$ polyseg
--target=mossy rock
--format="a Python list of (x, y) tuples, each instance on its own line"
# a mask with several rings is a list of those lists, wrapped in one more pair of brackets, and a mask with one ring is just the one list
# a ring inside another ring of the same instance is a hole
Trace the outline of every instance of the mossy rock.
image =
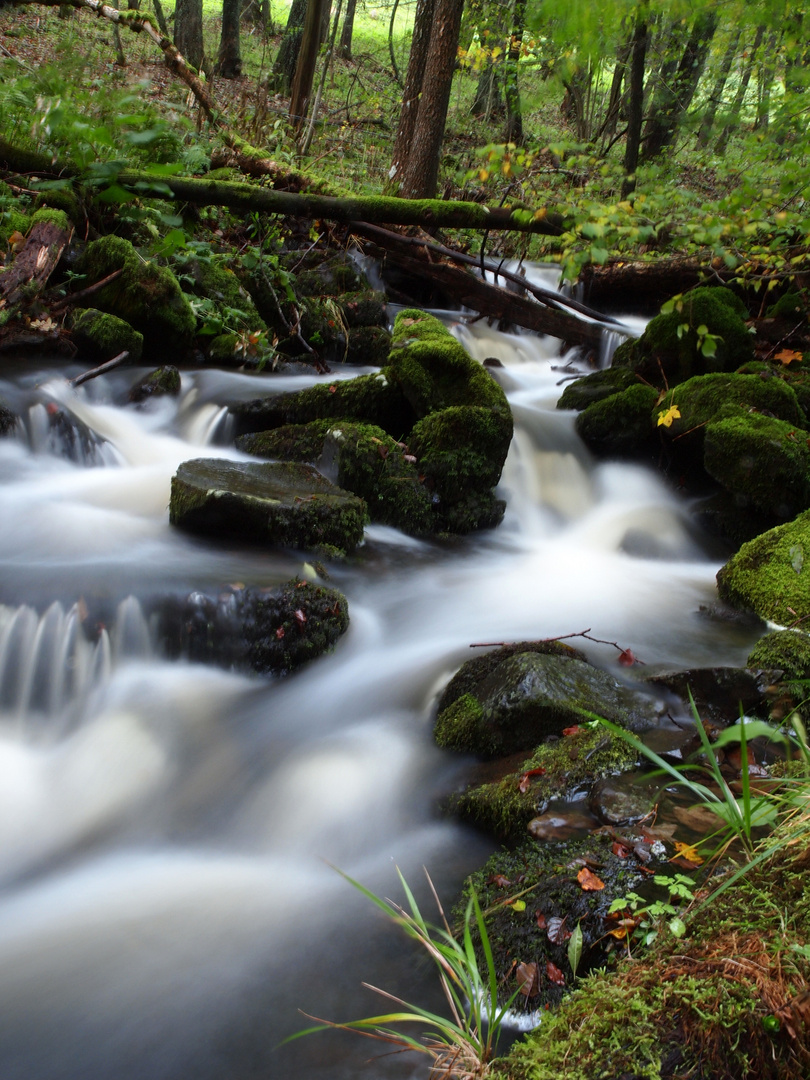
[(99, 363), (106, 362), (124, 351), (129, 352), (128, 364), (139, 364), (143, 350), (143, 335), (137, 331), (127, 322), (113, 315), (105, 313), (95, 308), (75, 309), (73, 316), (72, 337), (78, 349), (91, 360)]
[(31, 215), (15, 208), (11, 208), (0, 212), (0, 245), (4, 250), (8, 248), (10, 238), (15, 232), (24, 236), (28, 233), (31, 223)]
[(305, 464), (289, 463), (244, 464), (217, 459), (199, 459), (183, 463), (171, 482), (170, 523), (192, 532), (267, 545), (318, 549), (343, 553), (352, 551), (361, 540), (366, 516), (365, 505), (361, 499), (335, 486), (313, 468)]
[(650, 698), (619, 683), (606, 672), (576, 658), (532, 651), (507, 655), (470, 690), (442, 709), (437, 718), (434, 736), (440, 746), (489, 758), (506, 755), (535, 747), (550, 735), (559, 735), (563, 729), (598, 715), (633, 731), (645, 730), (657, 720), (656, 706)]
[(531, 755), (516, 766), (511, 758), (504, 774), (484, 782), (473, 782), (463, 791), (451, 795), (446, 801), (446, 809), (459, 818), (490, 833), (503, 842), (514, 843), (525, 839), (528, 825), (537, 814), (544, 812), (551, 800), (566, 800), (605, 777), (628, 771), (637, 765), (637, 753), (625, 740), (602, 729), (581, 727), (577, 732), (563, 738), (555, 738), (537, 747)]
[(195, 296), (206, 298), (214, 303), (221, 315), (224, 325), (233, 330), (248, 332), (266, 330), (266, 324), (259, 314), (250, 295), (233, 271), (218, 260), (204, 259), (192, 259), (184, 263), (182, 280), (185, 291)]
[(178, 369), (170, 365), (166, 365), (147, 374), (130, 389), (128, 396), (128, 400), (133, 403), (140, 403), (153, 397), (168, 396), (178, 396), (181, 389), (181, 377)]
[(670, 426), (658, 426), (658, 432), (681, 462), (702, 462), (704, 442), (707, 424), (727, 417), (746, 416), (752, 413), (766, 413), (795, 426), (803, 426), (806, 421), (796, 394), (786, 382), (778, 378), (763, 377), (756, 373), (713, 373), (689, 379), (664, 396), (654, 409), (654, 421), (674, 405), (681, 416), (673, 416)]
[(19, 416), (0, 399), (0, 437), (6, 437), (16, 435), (19, 429), (20, 421)]
[(398, 384), (390, 378), (390, 373), (384, 369), (379, 372), (329, 384), (323, 383), (292, 393), (257, 399), (231, 406), (237, 434), (259, 432), (289, 424), (300, 424), (322, 419), (346, 420), (373, 424), (399, 440), (408, 434), (416, 418)]
[[(709, 372), (732, 371), (753, 358), (753, 342), (745, 324), (747, 312), (743, 303), (733, 292), (723, 287), (699, 287), (683, 295), (672, 313), (658, 315), (650, 322), (639, 340), (626, 342), (615, 351), (612, 366), (625, 366), (655, 385), (672, 387), (696, 375)], [(697, 329), (704, 326), (715, 339), (716, 351), (710, 357), (703, 354)]]
[(718, 590), (720, 598), (735, 607), (754, 612), (763, 619), (785, 626), (810, 617), (810, 512), (805, 512), (789, 523), (773, 528), (745, 544), (719, 571), (717, 577)]
[(314, 249), (302, 258), (299, 252), (290, 253), (284, 260), (288, 271), (294, 273), (296, 294), (300, 297), (340, 296), (346, 293), (354, 293), (362, 289), (365, 282), (348, 256), (339, 254), (325, 257), (323, 250)]
[(241, 367), (244, 361), (244, 351), (240, 348), (241, 338), (237, 333), (230, 331), (208, 338), (205, 348), (205, 357), (211, 363), (223, 367), (229, 367), (234, 368)]
[[(505, 1004), (519, 988), (518, 965), (536, 965), (537, 978), (524, 988), (534, 992), (518, 994), (511, 1008), (518, 1012), (535, 1012), (556, 1007), (575, 982), (568, 954), (568, 933), (578, 927), (582, 937), (582, 951), (577, 973), (581, 978), (594, 968), (601, 968), (625, 954), (627, 948), (605, 931), (605, 922), (612, 900), (643, 888), (644, 874), (639, 860), (632, 854), (622, 859), (611, 851), (611, 839), (606, 836), (593, 837), (546, 845), (525, 843), (513, 851), (502, 851), (492, 856), (482, 869), (466, 880), (462, 903), (456, 907), (456, 917), (463, 917), (465, 900), (473, 888), (482, 909), (487, 912), (486, 923), (499, 990), (499, 1004)], [(584, 867), (593, 867), (603, 887), (584, 891), (577, 877)], [(552, 938), (553, 920), (560, 920), (560, 932), (556, 943)], [(514, 896), (524, 901), (520, 904), (507, 903)], [(558, 1076), (563, 1079), (572, 1075), (562, 1070)], [(480, 950), (478, 935), (474, 933), (476, 947)], [(482, 970), (486, 971), (485, 960), (481, 957)]]
[(704, 447), (704, 466), (707, 472), (739, 501), (784, 520), (810, 507), (810, 433), (784, 421), (751, 412), (710, 423), (706, 428)]
[(380, 428), (343, 421), (337, 426), (329, 419), (304, 425), (290, 425), (272, 431), (242, 436), (235, 441), (239, 449), (262, 457), (311, 462), (324, 474), (334, 478), (339, 486), (364, 498), (371, 521), (394, 526), (410, 535), (425, 536), (437, 531), (431, 496), (422, 483), (415, 462), (406, 460), (408, 448), (395, 440)]
[(64, 232), (69, 233), (73, 231), (74, 226), (68, 215), (64, 210), (50, 206), (42, 206), (31, 215), (30, 224), (31, 230), (38, 224), (44, 223), (52, 225)]
[(619, 393), (638, 383), (636, 375), (626, 367), (613, 367), (594, 372), (567, 385), (557, 403), (557, 409), (582, 411), (590, 405)]
[(374, 290), (363, 290), (341, 296), (338, 301), (346, 325), (351, 328), (370, 327), (386, 327), (388, 322), (385, 294)]
[(192, 343), (196, 327), (196, 318), (172, 271), (153, 262), (145, 262), (129, 242), (117, 236), (105, 236), (88, 244), (77, 268), (86, 275), (87, 284), (94, 284), (117, 270), (124, 272), (94, 294), (94, 305), (101, 310), (123, 319), (143, 335), (145, 352), (151, 358), (165, 358), (176, 362), (185, 355)]
[(348, 347), (344, 360), (345, 363), (366, 366), (383, 366), (387, 361), (391, 344), (391, 334), (384, 326), (355, 326), (349, 330)]
[(79, 200), (72, 189), (61, 189), (43, 192), (37, 196), (36, 204), (38, 209), (44, 207), (61, 210), (73, 224), (83, 219), (85, 215)]
[(295, 579), (273, 589), (224, 589), (214, 598), (197, 591), (177, 602), (164, 605), (159, 613), (159, 633), (169, 656), (185, 658), (196, 663), (213, 663), (229, 668), (246, 669), (265, 675), (283, 675), (331, 650), (349, 625), (348, 602), (339, 591), (306, 581)]
[(810, 637), (805, 632), (784, 630), (767, 634), (758, 642), (748, 657), (746, 662), (749, 668), (760, 669), (780, 669), (786, 678), (792, 680), (810, 680)]
[(636, 382), (625, 390), (609, 396), (590, 405), (577, 416), (576, 430), (589, 448), (596, 454), (602, 456), (623, 456), (641, 453), (653, 445), (654, 428), (651, 411), (658, 397), (656, 390), (648, 385)]
[(765, 314), (767, 318), (777, 318), (798, 316), (806, 313), (807, 308), (803, 295), (796, 290), (790, 289), (776, 301), (776, 302), (768, 307)]

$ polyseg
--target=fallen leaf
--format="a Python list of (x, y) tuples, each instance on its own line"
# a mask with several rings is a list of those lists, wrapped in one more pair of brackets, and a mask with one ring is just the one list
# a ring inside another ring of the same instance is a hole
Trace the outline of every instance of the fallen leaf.
[(601, 890), (605, 887), (603, 882), (590, 870), (586, 867), (582, 867), (577, 876), (577, 880), (584, 891), (597, 891)]
[(500, 888), (505, 888), (511, 885), (511, 880), (501, 874), (494, 874), (487, 879), (487, 884), (493, 884)]
[(329, 392), (333, 394), (336, 393), (337, 387), (336, 385), (330, 385), (328, 389), (329, 389)]
[(278, 640), (284, 639), (285, 633), (284, 627), (279, 627), (276, 631), (276, 636)]
[(569, 727), (565, 728), (561, 731), (563, 736), (568, 737), (575, 735), (583, 731), (583, 728), (579, 725)]
[(669, 409), (659, 412), (657, 420), (657, 426), (664, 426), (668, 428), (672, 426), (673, 421), (681, 417), (681, 413), (677, 406), (673, 405)]
[(795, 361), (801, 361), (803, 358), (803, 354), (795, 350), (792, 350), (785, 348), (776, 353), (774, 358), (782, 363), (782, 364), (787, 365)]
[(519, 791), (524, 794), (529, 790), (530, 786), (529, 782), (531, 777), (536, 776), (545, 775), (547, 769), (540, 767), (529, 770), (522, 775), (519, 784)]
[(630, 856), (630, 849), (624, 845), (617, 841), (614, 841), (612, 845), (612, 853), (622, 860)]
[(531, 997), (539, 994), (539, 981), (537, 964), (533, 962), (527, 963), (520, 963), (516, 970), (516, 976), (520, 990), (520, 993), (526, 997)]
[(535, 914), (537, 927), (541, 929), (546, 929), (547, 925), (547, 921), (545, 916), (541, 911), (536, 911)]
[(552, 944), (561, 945), (571, 937), (571, 932), (565, 927), (566, 917), (552, 917), (548, 922), (547, 935), (549, 940)]
[(679, 841), (675, 841), (675, 848), (679, 856), (696, 866), (700, 865), (705, 861), (699, 854), (695, 846)]
[(296, 620), (301, 628), (307, 621), (307, 617), (302, 609), (296, 609), (294, 616)]
[(509, 904), (515, 912), (523, 912), (526, 908), (526, 902), (521, 899), (516, 899)]
[(637, 659), (634, 653), (629, 648), (621, 651), (618, 660), (620, 665), (629, 667), (638, 663)]
[(550, 981), (556, 985), (563, 986), (565, 985), (565, 978), (563, 972), (555, 965), (550, 961), (548, 961), (546, 967), (547, 975)]

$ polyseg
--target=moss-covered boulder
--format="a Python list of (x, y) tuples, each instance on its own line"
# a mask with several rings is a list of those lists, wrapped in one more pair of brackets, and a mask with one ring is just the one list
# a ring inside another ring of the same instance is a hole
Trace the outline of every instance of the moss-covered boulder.
[(594, 453), (603, 456), (619, 456), (632, 455), (643, 452), (653, 446), (655, 428), (651, 412), (659, 395), (654, 388), (643, 383), (636, 382), (625, 390), (608, 396), (589, 405), (576, 418), (576, 429), (582, 439)]
[(388, 322), (385, 294), (374, 290), (361, 290), (356, 292), (345, 294), (339, 298), (338, 302), (346, 325), (351, 328), (372, 327), (386, 327)]
[(810, 512), (805, 512), (789, 523), (775, 527), (743, 545), (718, 573), (717, 580), (719, 595), (726, 602), (743, 610), (753, 611), (763, 619), (785, 626), (810, 617)]
[(140, 403), (152, 397), (169, 396), (178, 396), (181, 389), (181, 377), (178, 369), (170, 365), (166, 365), (149, 373), (139, 380), (130, 390), (128, 396), (129, 402)]
[[(547, 738), (596, 714), (634, 731), (644, 730), (655, 722), (657, 715), (655, 703), (641, 692), (622, 685), (606, 672), (577, 657), (555, 651), (519, 650), (496, 651), (496, 662), (478, 669), (479, 674), (471, 678), (468, 670), (464, 678), (450, 684), (441, 701), (434, 734), (439, 746), (487, 757), (497, 757), (533, 748)], [(470, 687), (462, 694), (457, 694), (461, 684)]]
[(779, 669), (788, 680), (810, 680), (810, 636), (800, 630), (792, 631), (785, 630), (767, 634), (760, 640), (748, 656), (747, 663), (748, 667), (756, 669)]
[[(637, 752), (624, 740), (606, 730), (575, 725), (576, 730), (561, 738), (554, 737), (537, 747), (528, 758), (507, 758), (495, 777), (474, 778), (464, 790), (454, 793), (446, 800), (445, 809), (455, 816), (490, 833), (503, 842), (514, 843), (526, 838), (528, 827), (536, 815), (544, 813), (552, 800), (567, 800), (602, 779), (632, 769), (637, 763)], [(494, 766), (487, 766), (488, 774)]]
[(432, 497), (420, 480), (416, 460), (403, 443), (397, 442), (380, 428), (370, 425), (323, 420), (304, 425), (289, 425), (271, 431), (241, 436), (236, 440), (237, 448), (264, 458), (310, 462), (339, 485), (364, 499), (371, 521), (394, 526), (411, 535), (424, 536), (435, 532), (436, 524)]
[(383, 366), (387, 361), (391, 344), (391, 335), (387, 328), (380, 326), (358, 326), (349, 328), (348, 345), (343, 362), (360, 366)]
[(266, 329), (266, 325), (259, 314), (251, 297), (234, 272), (217, 259), (204, 259), (193, 258), (183, 261), (181, 283), (185, 292), (208, 301), (212, 306), (207, 317), (210, 322), (217, 315), (224, 328), (236, 331), (258, 331)]
[(216, 459), (199, 459), (183, 463), (171, 482), (170, 523), (192, 532), (267, 545), (317, 549), (338, 554), (352, 551), (362, 539), (366, 506), (360, 498), (333, 485), (310, 465), (291, 463), (239, 463)]
[(398, 440), (404, 439), (412, 427), (416, 418), (399, 385), (391, 379), (388, 370), (384, 369), (379, 372), (350, 379), (318, 384), (296, 392), (261, 398), (235, 404), (230, 407), (237, 435), (260, 432), (290, 424), (305, 424), (314, 420), (327, 419), (344, 420), (372, 424), (379, 427)]
[(90, 361), (101, 363), (111, 359), (124, 351), (129, 352), (128, 363), (139, 364), (143, 350), (143, 335), (138, 332), (128, 323), (113, 315), (105, 313), (95, 308), (78, 309), (74, 312), (71, 336), (80, 353)]
[(281, 586), (263, 589), (230, 587), (219, 591), (215, 597), (197, 591), (181, 599), (161, 605), (159, 612), (159, 633), (170, 656), (274, 675), (285, 674), (330, 650), (349, 626), (347, 599), (338, 591), (315, 583), (294, 579)]
[(638, 383), (638, 379), (634, 372), (625, 367), (611, 367), (591, 373), (568, 384), (557, 402), (557, 408), (581, 411), (590, 405), (619, 393)]
[(0, 207), (0, 249), (5, 255), (10, 244), (12, 236), (16, 233), (24, 237), (31, 227), (31, 215), (24, 212), (16, 206), (12, 205), (4, 209)]
[(94, 304), (98, 309), (121, 318), (143, 335), (145, 352), (150, 359), (166, 358), (175, 362), (183, 358), (192, 344), (196, 326), (195, 316), (177, 280), (169, 269), (144, 260), (129, 242), (117, 236), (106, 236), (89, 243), (78, 265), (78, 270), (86, 275), (87, 284), (93, 284), (120, 270), (122, 274), (94, 293)]
[(787, 422), (759, 414), (751, 413), (732, 416), (706, 426), (704, 449), (704, 466), (708, 474), (716, 480), (740, 502), (784, 520), (810, 507), (810, 433)]
[(19, 416), (0, 399), (0, 437), (13, 436), (18, 432), (20, 423)]
[(672, 387), (694, 376), (708, 372), (732, 371), (753, 358), (753, 342), (745, 324), (747, 312), (743, 303), (731, 290), (721, 287), (700, 287), (674, 299), (673, 310), (652, 319), (640, 339), (626, 342), (617, 349), (613, 359), (613, 367), (627, 367), (655, 385)]

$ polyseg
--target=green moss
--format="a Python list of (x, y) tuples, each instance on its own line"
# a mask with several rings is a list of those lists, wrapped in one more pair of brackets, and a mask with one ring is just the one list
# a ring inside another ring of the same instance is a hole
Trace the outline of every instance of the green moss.
[(789, 290), (774, 303), (767, 308), (766, 315), (769, 318), (794, 317), (805, 313), (805, 304), (802, 296), (797, 290)]
[(236, 332), (226, 332), (215, 336), (209, 339), (205, 352), (208, 360), (212, 363), (222, 366), (241, 366), (243, 357), (239, 350), (240, 338)]
[(420, 471), (426, 476), (444, 504), (458, 503), (466, 493), (494, 487), (499, 480), (512, 437), (511, 414), (507, 416), (486, 407), (447, 407), (440, 412), (430, 414), (415, 424), (408, 439), (409, 445), (419, 462)]
[(83, 219), (84, 215), (80, 202), (72, 189), (62, 189), (43, 192), (37, 196), (37, 207), (49, 207), (63, 211), (73, 224)]
[(0, 212), (0, 244), (7, 249), (11, 235), (16, 232), (24, 236), (27, 234), (30, 228), (31, 220), (31, 216), (17, 209), (10, 209)]
[[(516, 769), (493, 781), (472, 785), (462, 792), (452, 795), (447, 802), (447, 808), (460, 818), (491, 833), (504, 842), (516, 842), (525, 839), (528, 823), (553, 799), (562, 799), (602, 778), (630, 770), (636, 765), (636, 753), (626, 741), (603, 730), (582, 728), (577, 734), (542, 744)], [(480, 721), (482, 710), (473, 694), (466, 694), (451, 706), (461, 721), (465, 716), (471, 734)], [(533, 769), (545, 769), (545, 773), (530, 777), (524, 791), (520, 790), (523, 777)]]
[(328, 419), (304, 424), (283, 425), (277, 429), (238, 436), (235, 442), (236, 447), (243, 452), (265, 459), (315, 463), (322, 455), (327, 432), (333, 425), (333, 421)]
[(753, 611), (762, 618), (786, 626), (810, 616), (810, 513), (803, 513), (793, 521), (770, 530), (743, 545), (717, 574), (718, 589), (721, 599), (741, 609)]
[[(746, 310), (740, 299), (728, 289), (701, 287), (684, 294), (673, 313), (659, 315), (651, 320), (641, 338), (634, 342), (627, 342), (615, 352), (613, 366), (627, 366), (657, 386), (673, 386), (699, 374), (714, 371), (731, 371), (753, 358), (753, 341), (745, 325)], [(697, 330), (702, 325), (717, 339), (715, 355), (704, 356)]]
[(62, 210), (47, 206), (36, 210), (31, 217), (31, 228), (38, 224), (43, 223), (51, 224), (65, 232), (69, 232), (73, 230), (73, 225), (66, 213)]
[(99, 362), (107, 361), (125, 350), (129, 352), (129, 363), (136, 364), (140, 361), (143, 351), (143, 336), (132, 328), (130, 324), (115, 316), (100, 311), (94, 308), (75, 309), (73, 316), (72, 337), (80, 352)]
[(391, 335), (385, 327), (379, 326), (359, 326), (351, 328), (349, 333), (348, 348), (345, 358), (347, 363), (365, 366), (380, 366), (386, 363), (391, 343)]
[(593, 452), (602, 455), (624, 455), (642, 452), (650, 445), (654, 430), (651, 411), (658, 397), (655, 389), (642, 383), (636, 383), (627, 389), (592, 404), (579, 414), (576, 421), (576, 431)]
[(94, 304), (101, 310), (122, 318), (143, 334), (145, 351), (151, 357), (165, 357), (176, 362), (185, 355), (193, 340), (196, 321), (188, 301), (171, 271), (152, 262), (145, 262), (127, 241), (115, 236), (107, 236), (90, 243), (80, 261), (78, 269), (87, 275), (88, 284), (94, 283), (120, 269), (122, 274), (94, 294)]
[(613, 367), (594, 372), (567, 385), (557, 403), (557, 409), (574, 409), (580, 412), (590, 405), (621, 392), (638, 382), (635, 373), (623, 367)]
[(766, 669), (780, 669), (788, 679), (810, 679), (810, 636), (800, 631), (778, 631), (767, 635), (760, 640), (749, 655), (746, 662), (748, 667)]
[(176, 396), (181, 392), (181, 378), (178, 369), (170, 365), (165, 365), (143, 377), (130, 391), (128, 396), (130, 402), (138, 403), (152, 397), (169, 395)]
[(342, 296), (338, 302), (346, 323), (350, 328), (361, 327), (387, 327), (386, 297), (384, 293), (371, 290), (362, 290)]
[(225, 326), (232, 330), (254, 331), (266, 329), (266, 325), (260, 316), (249, 293), (243, 288), (235, 273), (216, 259), (192, 259), (183, 264), (183, 283), (187, 291), (198, 297), (204, 297), (213, 302)]
[(707, 472), (737, 498), (759, 510), (784, 519), (810, 507), (810, 433), (783, 421), (753, 412), (713, 422), (706, 427), (704, 449), (704, 464)]

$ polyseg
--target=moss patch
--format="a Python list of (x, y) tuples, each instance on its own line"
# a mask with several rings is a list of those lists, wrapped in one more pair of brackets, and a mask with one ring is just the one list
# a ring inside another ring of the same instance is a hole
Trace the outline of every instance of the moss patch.
[(762, 618), (786, 626), (810, 616), (810, 513), (804, 512), (793, 521), (770, 530), (743, 545), (717, 574), (718, 589), (721, 599), (741, 609), (753, 611)]
[(90, 359), (99, 363), (109, 360), (123, 351), (129, 351), (128, 363), (139, 364), (143, 350), (143, 335), (133, 329), (131, 325), (116, 316), (104, 313), (94, 308), (74, 310), (72, 332), (72, 337), (79, 350)]
[(636, 383), (625, 390), (609, 396), (592, 404), (579, 414), (576, 421), (576, 431), (593, 452), (600, 455), (619, 456), (638, 453), (652, 445), (654, 428), (651, 411), (658, 397), (656, 389), (642, 383)]

